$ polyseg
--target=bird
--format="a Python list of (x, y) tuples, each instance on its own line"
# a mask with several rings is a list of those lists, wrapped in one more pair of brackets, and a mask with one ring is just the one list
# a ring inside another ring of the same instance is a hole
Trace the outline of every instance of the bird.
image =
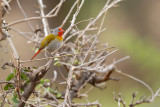
[(54, 52), (58, 49), (59, 49), (63, 41), (63, 36), (62, 38), (64, 31), (62, 28), (58, 27), (56, 28), (52, 31), (52, 33), (47, 36), (41, 41), (40, 46), (38, 50), (31, 59), (32, 61), (45, 47), (46, 49), (49, 53)]

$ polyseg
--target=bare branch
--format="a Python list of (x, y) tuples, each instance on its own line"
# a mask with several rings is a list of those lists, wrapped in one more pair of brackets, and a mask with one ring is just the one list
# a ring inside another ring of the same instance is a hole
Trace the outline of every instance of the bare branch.
[(62, 28), (67, 21), (73, 10), (78, 2), (78, 0), (73, 4), (73, 5), (70, 10), (69, 12), (63, 21), (60, 27)]
[[(27, 18), (28, 18), (21, 5), (19, 1), (20, 0), (16, 0), (19, 7), (21, 11), (27, 20)], [(34, 32), (34, 29), (32, 25), (29, 21), (27, 21), (29, 26), (30, 26), (30, 27)]]
[(77, 107), (82, 106), (80, 107), (84, 106), (87, 107), (91, 106), (95, 106), (100, 107), (101, 106), (98, 102), (97, 100), (96, 102), (90, 103), (84, 104), (86, 103), (80, 103), (72, 104), (73, 107)]
[(52, 60), (49, 60), (46, 64), (40, 67), (35, 71), (34, 72), (33, 74), (32, 72), (32, 77), (31, 81), (24, 91), (24, 93), (22, 95), (22, 102), (19, 103), (18, 107), (24, 107), (26, 101), (27, 101), (31, 94), (34, 90), (38, 82), (45, 74), (48, 70), (50, 65), (52, 62)]
[(65, 39), (65, 37), (70, 31), (73, 27), (75, 23), (77, 15), (79, 14), (80, 10), (81, 9), (83, 5), (85, 0), (82, 0), (80, 6), (79, 7), (73, 16), (71, 23), (69, 27), (65, 32), (63, 36)]
[(150, 92), (153, 98), (154, 94), (154, 93), (152, 89), (148, 84), (141, 80), (137, 78), (127, 74), (120, 71), (115, 71), (118, 73), (126, 76), (136, 81), (137, 81), (145, 86)]
[(47, 16), (51, 15), (55, 10), (57, 11), (53, 14), (57, 15), (62, 5), (65, 1), (66, 0), (61, 0), (58, 5), (53, 8), (46, 16)]
[(14, 81), (0, 81), (0, 84), (5, 84), (3, 83), (8, 84), (15, 84)]
[[(81, 54), (85, 54), (87, 52), (78, 52), (80, 53), (73, 54), (69, 54), (63, 55), (52, 57), (43, 58), (31, 60), (21, 61), (21, 63), (24, 63), (37, 61), (50, 59), (59, 58), (69, 56), (77, 55)], [(89, 53), (97, 52), (105, 50), (110, 48), (103, 48), (105, 49), (101, 49), (88, 52)], [(112, 48), (114, 47), (109, 47)]]
[(42, 18), (43, 16), (42, 21), (44, 29), (45, 36), (46, 36), (51, 33), (50, 31), (48, 22), (46, 18), (45, 17), (44, 9), (44, 5), (42, 0), (37, 0), (39, 4), (41, 15)]

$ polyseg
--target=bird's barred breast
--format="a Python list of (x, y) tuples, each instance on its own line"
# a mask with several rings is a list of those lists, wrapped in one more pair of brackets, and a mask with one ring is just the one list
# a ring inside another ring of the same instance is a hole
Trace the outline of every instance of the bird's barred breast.
[(51, 53), (51, 52), (55, 52), (61, 45), (61, 43), (58, 39), (54, 39), (56, 40), (53, 40), (49, 43), (47, 47), (46, 46), (47, 51)]

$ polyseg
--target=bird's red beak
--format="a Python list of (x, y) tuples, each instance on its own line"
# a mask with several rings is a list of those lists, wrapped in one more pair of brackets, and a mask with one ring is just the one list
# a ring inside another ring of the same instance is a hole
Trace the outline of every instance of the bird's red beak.
[(62, 36), (65, 31), (63, 29), (59, 28), (59, 30), (58, 35)]
[(63, 33), (66, 31), (62, 30), (60, 31)]

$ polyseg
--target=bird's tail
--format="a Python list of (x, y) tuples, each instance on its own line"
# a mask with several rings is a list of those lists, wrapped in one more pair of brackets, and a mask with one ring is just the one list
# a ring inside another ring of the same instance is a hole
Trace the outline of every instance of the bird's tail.
[(39, 49), (34, 55), (31, 59), (32, 61), (37, 55), (38, 54), (40, 53), (42, 49)]

